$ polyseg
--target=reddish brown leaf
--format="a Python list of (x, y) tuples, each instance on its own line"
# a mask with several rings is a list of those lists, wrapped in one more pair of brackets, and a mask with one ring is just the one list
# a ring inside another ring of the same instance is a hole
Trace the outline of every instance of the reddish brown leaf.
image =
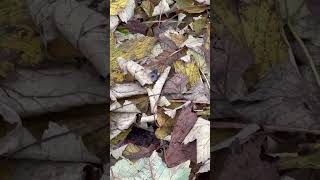
[(197, 155), (196, 146), (196, 141), (195, 141), (185, 145), (183, 143), (175, 142), (170, 143), (168, 150), (166, 152), (165, 157), (165, 161), (168, 167), (173, 167), (178, 165), (188, 160), (192, 160), (191, 161), (196, 163), (197, 161), (196, 153)]
[(138, 20), (131, 20), (126, 23), (128, 24), (125, 24), (125, 28), (126, 26), (130, 32), (134, 33), (138, 33), (146, 35), (147, 33), (148, 27), (144, 24), (142, 23)]
[(186, 76), (176, 73), (178, 74), (174, 74), (174, 76), (168, 80), (164, 86), (163, 91), (164, 95), (168, 95), (173, 98), (177, 98), (182, 97), (182, 94), (185, 90), (186, 92), (186, 86), (188, 82), (188, 80)]
[(177, 165), (188, 160), (192, 160), (190, 161), (196, 162), (196, 143), (195, 141), (186, 145), (183, 145), (183, 141), (194, 125), (197, 119), (197, 117), (196, 113), (192, 111), (192, 105), (181, 110), (177, 118), (177, 121), (171, 136), (171, 141), (169, 145), (168, 150), (165, 155), (165, 160), (168, 167), (172, 167)]

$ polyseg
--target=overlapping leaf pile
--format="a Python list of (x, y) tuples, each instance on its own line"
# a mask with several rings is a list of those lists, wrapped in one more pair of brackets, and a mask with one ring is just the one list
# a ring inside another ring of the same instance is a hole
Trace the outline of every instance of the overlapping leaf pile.
[(73, 180), (86, 178), (90, 174), (99, 179), (101, 175), (98, 169), (103, 164), (102, 159), (106, 157), (101, 151), (105, 149), (106, 125), (105, 117), (106, 89), (104, 79), (107, 73), (106, 60), (106, 39), (107, 17), (105, 5), (101, 0), (90, 1), (60, 0), (54, 1), (46, 0), (42, 1), (16, 0), (5, 0), (0, 2), (0, 10), (1, 14), (0, 23), (0, 113), (0, 180), (45, 179), (66, 179)]
[(214, 110), (213, 137), (214, 145), (212, 149), (216, 158), (214, 164), (216, 168), (215, 179), (253, 179), (311, 179), (319, 179), (318, 165), (320, 164), (318, 147), (320, 126), (318, 113), (320, 109), (319, 88), (319, 29), (319, 2), (311, 0), (242, 0), (238, 1), (228, 0), (216, 0), (213, 11), (214, 15), (213, 19), (214, 35), (212, 42), (213, 50), (212, 78), (214, 82), (213, 93)]
[[(129, 0), (110, 1), (110, 27), (111, 31), (110, 38), (111, 90), (110, 95), (112, 102), (110, 106), (111, 142), (112, 165), (110, 175), (111, 179), (186, 179), (198, 176), (199, 173), (208, 172), (210, 168), (210, 123), (207, 119), (209, 118), (210, 41), (209, 1), (177, 0), (145, 0), (141, 1)], [(129, 163), (131, 160), (134, 164)]]

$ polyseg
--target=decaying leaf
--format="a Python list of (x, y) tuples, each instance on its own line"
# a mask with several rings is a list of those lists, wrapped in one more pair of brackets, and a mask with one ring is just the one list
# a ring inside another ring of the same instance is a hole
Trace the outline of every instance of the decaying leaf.
[(170, 179), (174, 180), (183, 179), (188, 179), (190, 173), (190, 169), (189, 167), (190, 161), (187, 161), (175, 167), (171, 168), (167, 168), (165, 164), (164, 164), (159, 156), (155, 150), (149, 158), (143, 158), (134, 163), (126, 159), (118, 161), (115, 165), (111, 167), (110, 172), (111, 176), (109, 177), (112, 179), (137, 179), (135, 178), (142, 179)]
[(185, 11), (189, 13), (200, 13), (206, 10), (207, 8), (206, 6), (200, 5), (195, 5), (193, 0), (179, 0), (175, 1), (177, 2), (177, 8)]
[[(201, 1), (189, 0), (185, 1), (175, 0), (135, 0), (134, 15), (128, 22), (122, 22), (121, 17), (118, 13), (114, 13), (114, 22), (110, 36), (110, 65), (111, 91), (110, 95), (112, 102), (110, 106), (111, 114), (111, 141), (114, 146), (110, 150), (118, 152), (117, 158), (121, 152), (124, 159), (120, 160), (112, 158), (110, 177), (113, 179), (192, 179), (199, 174), (210, 171), (210, 159), (203, 156), (203, 151), (197, 149), (197, 137), (189, 136), (184, 145), (185, 138), (196, 122), (198, 115), (204, 118), (208, 118), (209, 90), (209, 81), (210, 77), (209, 64), (209, 39), (210, 34), (209, 27), (209, 1)], [(154, 157), (155, 150), (163, 155), (166, 166), (172, 168), (186, 162), (192, 162), (192, 174), (178, 178), (166, 176), (167, 170), (161, 170), (162, 174), (158, 177), (155, 172), (160, 169), (152, 169), (152, 173), (148, 168), (152, 168), (153, 163), (145, 168), (143, 163)], [(126, 8), (124, 4), (115, 8), (119, 13), (124, 12)], [(197, 163), (197, 150), (202, 154)], [(127, 143), (126, 149), (114, 149), (120, 147)], [(103, 178), (110, 176), (105, 172)], [(210, 152), (207, 148), (204, 152)], [(130, 163), (129, 159), (135, 161)], [(122, 103), (126, 104), (127, 108)]]
[(110, 15), (116, 15), (118, 14), (127, 6), (128, 0), (115, 0), (111, 2), (110, 5)]
[(122, 106), (121, 108), (115, 108), (111, 114), (111, 128), (110, 139), (112, 139), (122, 132), (122, 130), (126, 130), (127, 129), (135, 122), (137, 117), (136, 115), (140, 112), (134, 104), (129, 101), (125, 101)]
[(189, 106), (184, 108), (180, 111), (178, 116), (172, 133), (171, 134), (171, 139), (167, 152), (166, 151), (165, 158), (166, 162), (169, 167), (176, 166), (176, 165), (189, 159), (192, 161), (196, 162), (196, 153), (197, 155), (196, 148), (196, 142), (190, 143), (186, 145), (182, 144), (185, 138), (188, 134), (196, 122), (197, 118), (197, 117), (196, 113), (192, 112), (192, 108), (189, 104)]
[(183, 142), (185, 144), (186, 144), (195, 140), (196, 140), (197, 144), (197, 163), (204, 162), (206, 162), (210, 157), (210, 136), (207, 134), (210, 134), (210, 123), (209, 121), (202, 118), (198, 118), (194, 126), (190, 131), (189, 133), (185, 138)]
[(168, 97), (174, 97), (178, 98), (182, 96), (181, 94), (185, 93), (187, 91), (187, 87), (186, 86), (188, 82), (188, 78), (184, 75), (182, 74), (178, 74), (178, 73), (176, 74), (168, 80), (167, 81), (164, 86), (163, 91), (164, 94), (168, 95)]
[(195, 63), (185, 63), (180, 61), (176, 61), (175, 66), (174, 64), (175, 70), (175, 72), (181, 74), (186, 75), (184, 76), (188, 77), (188, 83), (189, 87), (196, 85), (196, 84), (200, 79), (200, 74), (199, 69)]
[(133, 61), (128, 61), (126, 64), (128, 71), (132, 74), (130, 75), (134, 76), (137, 81), (139, 81), (142, 86), (144, 86), (146, 84), (152, 84), (153, 82), (150, 75), (149, 74), (150, 72), (148, 73), (143, 66), (140, 65)]
[(110, 96), (111, 100), (115, 100), (114, 101), (118, 98), (122, 98), (131, 97), (131, 96), (147, 94), (147, 91), (142, 87), (136, 83), (127, 83), (125, 84), (118, 84), (114, 85), (114, 86), (110, 91)]
[(170, 9), (168, 2), (167, 4), (167, 0), (161, 0), (158, 5), (154, 7), (154, 12), (153, 10), (152, 16), (155, 16), (163, 14), (171, 10)]
[(110, 152), (114, 158), (118, 159), (118, 158), (122, 156), (123, 151), (125, 150), (128, 145), (127, 143), (126, 145), (124, 145), (118, 148), (113, 150)]
[(147, 88), (146, 90), (147, 90), (150, 101), (150, 105), (151, 113), (156, 113), (156, 112), (158, 101), (159, 100), (162, 89), (170, 71), (171, 67), (167, 67), (156, 82), (152, 89)]
[(162, 111), (158, 111), (157, 114), (157, 123), (158, 127), (156, 131), (155, 132), (156, 137), (159, 139), (163, 139), (169, 135), (170, 135), (174, 127), (176, 120), (168, 116)]

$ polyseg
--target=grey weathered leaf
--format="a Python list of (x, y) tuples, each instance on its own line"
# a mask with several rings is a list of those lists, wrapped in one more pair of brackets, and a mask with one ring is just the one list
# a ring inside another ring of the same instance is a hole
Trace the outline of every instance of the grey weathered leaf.
[(38, 0), (33, 1), (27, 1), (30, 12), (37, 26), (43, 30), (45, 42), (53, 40), (57, 37), (59, 32), (76, 48), (80, 50), (91, 62), (103, 77), (107, 77), (108, 72), (107, 63), (107, 49), (105, 48), (107, 44), (106, 27), (108, 27), (108, 21), (106, 17), (94, 11), (74, 0), (60, 0), (54, 1), (44, 0), (46, 1)]
[(1, 87), (0, 96), (3, 102), (14, 111), (15, 111), (22, 117), (39, 114), (50, 112), (59, 112), (68, 108), (82, 105), (104, 103), (106, 96), (104, 83), (96, 76), (94, 70), (90, 67), (79, 69), (72, 66), (66, 66), (62, 67), (56, 67), (49, 69), (44, 68), (39, 70), (25, 69), (17, 69), (17, 77), (13, 80), (3, 82)]

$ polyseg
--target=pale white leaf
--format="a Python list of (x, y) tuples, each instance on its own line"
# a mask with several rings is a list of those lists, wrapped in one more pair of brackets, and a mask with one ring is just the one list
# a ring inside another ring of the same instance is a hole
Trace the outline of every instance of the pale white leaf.
[(196, 0), (197, 2), (202, 3), (208, 5), (210, 5), (210, 0)]
[(169, 74), (171, 68), (169, 65), (160, 76), (153, 87), (153, 89), (147, 88), (146, 89), (149, 97), (150, 103), (151, 112), (152, 114), (156, 113), (157, 105), (162, 89), (165, 82)]
[(118, 16), (110, 16), (110, 32), (114, 32), (117, 27), (119, 23), (119, 20)]
[(186, 55), (180, 58), (182, 60), (187, 63), (189, 63), (191, 60), (191, 58), (189, 54)]
[(140, 113), (140, 111), (136, 106), (135, 104), (130, 101), (126, 100), (125, 101), (122, 106), (123, 107), (119, 107), (113, 110), (112, 111), (112, 112), (123, 113)]
[(147, 93), (146, 89), (140, 86), (139, 84), (135, 83), (125, 83), (123, 84), (116, 84), (111, 88), (110, 93), (110, 98), (114, 101), (116, 101), (117, 98), (125, 98), (137, 95), (140, 95), (147, 94)]
[(154, 58), (160, 55), (163, 51), (163, 49), (162, 49), (160, 44), (158, 44), (154, 46), (154, 49), (153, 47), (151, 54), (152, 52), (151, 57), (153, 57)]
[(118, 102), (117, 101), (113, 102), (110, 106), (110, 111), (114, 111), (116, 109), (121, 108), (121, 104)]
[(189, 168), (190, 164), (190, 160), (189, 160), (169, 169), (155, 150), (149, 158), (142, 158), (135, 162), (131, 162), (131, 161), (127, 159), (123, 159), (119, 161), (113, 166), (111, 167), (110, 172), (110, 180), (117, 180), (119, 179), (124, 180), (137, 180), (141, 179), (141, 180), (145, 179), (164, 180), (183, 180), (188, 179), (190, 174), (191, 168)]
[(187, 15), (183, 13), (179, 13), (178, 16), (178, 21), (177, 25), (181, 24), (181, 23), (186, 16)]
[(149, 116), (144, 113), (143, 114), (140, 120), (140, 123), (153, 122), (157, 119), (157, 114), (151, 115)]
[(149, 75), (149, 71), (148, 71), (142, 66), (135, 62), (131, 60), (126, 63), (127, 69), (132, 76), (134, 76), (137, 81), (143, 86), (146, 84), (152, 84), (153, 82), (150, 76)]
[(197, 84), (190, 89), (184, 96), (185, 99), (192, 101), (196, 103), (199, 103), (210, 104), (210, 93), (209, 88), (201, 81), (203, 80), (199, 80)]
[(170, 104), (171, 104), (165, 96), (161, 96), (159, 102), (159, 106), (161, 107), (166, 106), (170, 106)]
[(206, 161), (200, 168), (197, 173), (202, 173), (210, 171), (210, 159)]
[(197, 140), (197, 163), (204, 162), (210, 158), (210, 121), (204, 119), (200, 117), (199, 117), (196, 122), (194, 126), (190, 131), (189, 133), (185, 138), (183, 142), (185, 144), (186, 144), (195, 140)]
[(156, 5), (152, 14), (152, 16), (155, 16), (166, 13), (166, 12), (170, 11), (170, 8), (168, 3), (167, 0), (161, 0), (157, 6)]
[(112, 150), (110, 151), (112, 152), (110, 152), (115, 159), (117, 159), (122, 156), (123, 151), (125, 150), (128, 144), (126, 144), (116, 149)]
[(182, 105), (177, 107), (174, 109), (164, 108), (165, 112), (164, 110), (165, 115), (166, 113), (169, 117), (174, 118), (176, 114), (176, 112), (177, 110), (188, 106), (191, 102), (192, 101), (188, 101), (186, 102)]
[(134, 10), (136, 5), (135, 4), (135, 0), (128, 0), (127, 4), (124, 10), (119, 13), (118, 16), (120, 17), (121, 21), (126, 23), (132, 18), (134, 14)]

